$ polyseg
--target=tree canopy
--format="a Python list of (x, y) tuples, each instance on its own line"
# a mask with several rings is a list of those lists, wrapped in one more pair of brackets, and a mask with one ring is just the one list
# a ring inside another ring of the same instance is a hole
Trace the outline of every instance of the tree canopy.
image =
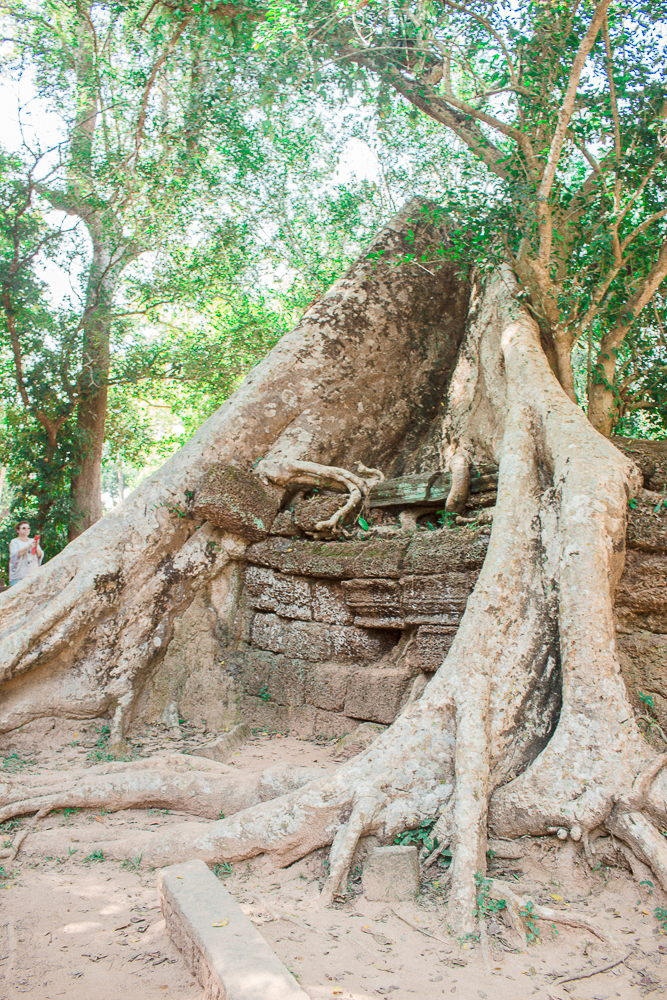
[[(56, 549), (101, 513), (101, 465), (126, 461), (131, 482), (147, 458), (151, 405), (169, 407), (182, 431), (160, 431), (156, 460), (216, 407), (308, 303), (342, 271), (360, 245), (402, 200), (416, 193), (434, 198), (448, 218), (452, 258), (485, 271), (509, 262), (540, 328), (544, 347), (564, 389), (584, 407), (598, 430), (662, 434), (667, 423), (664, 278), (667, 272), (665, 179), (666, 123), (664, 3), (491, 3), (253, 3), (241, 5), (36, 0), (2, 3), (7, 73), (39, 107), (56, 141), (44, 142), (25, 116), (21, 145), (5, 151), (2, 163), (4, 452), (16, 506), (49, 528)], [(341, 173), (341, 157), (352, 139), (372, 150), (378, 167), (370, 178)], [(109, 394), (146, 446), (132, 449), (117, 417), (105, 431)], [(69, 277), (70, 293), (56, 304), (48, 288), (57, 267)]]

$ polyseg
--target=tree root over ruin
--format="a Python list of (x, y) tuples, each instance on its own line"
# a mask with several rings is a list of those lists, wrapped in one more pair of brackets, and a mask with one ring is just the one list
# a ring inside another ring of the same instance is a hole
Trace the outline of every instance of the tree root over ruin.
[[(638, 489), (637, 469), (598, 433), (561, 389), (548, 366), (534, 321), (512, 298), (512, 275), (504, 272), (491, 285), (480, 301), (452, 381), (445, 428), (463, 454), (493, 453), (500, 460), (498, 499), (487, 558), (447, 658), (424, 692), (371, 747), (332, 774), (213, 822), (180, 824), (160, 831), (89, 841), (88, 846), (116, 859), (141, 855), (144, 863), (157, 866), (195, 857), (210, 863), (241, 860), (264, 853), (269, 864), (284, 867), (318, 848), (331, 845), (330, 874), (322, 898), (329, 902), (345, 883), (358, 840), (371, 834), (388, 843), (405, 830), (432, 821), (437, 837), (453, 851), (449, 921), (461, 935), (476, 931), (476, 874), (485, 872), (487, 829), (500, 838), (553, 834), (585, 843), (593, 830), (608, 829), (648, 864), (667, 889), (667, 845), (657, 826), (667, 824), (667, 782), (663, 762), (645, 742), (636, 724), (618, 666), (611, 599), (623, 566), (627, 499)], [(71, 829), (29, 835), (29, 850), (53, 850), (54, 841), (80, 836)], [(87, 801), (98, 800), (113, 779), (101, 774), (91, 777)], [(287, 470), (264, 468), (269, 478), (311, 474), (297, 461)], [(362, 481), (340, 469), (347, 483), (362, 495)]]
[(288, 460), (271, 460), (265, 459), (258, 464), (255, 471), (265, 482), (286, 488), (295, 485), (299, 485), (322, 488), (343, 486), (348, 492), (348, 500), (328, 519), (316, 523), (315, 528), (317, 533), (328, 535), (354, 511), (360, 507), (371, 486), (384, 480), (384, 475), (380, 470), (368, 468), (361, 463), (357, 463), (359, 476), (344, 469), (307, 462)]

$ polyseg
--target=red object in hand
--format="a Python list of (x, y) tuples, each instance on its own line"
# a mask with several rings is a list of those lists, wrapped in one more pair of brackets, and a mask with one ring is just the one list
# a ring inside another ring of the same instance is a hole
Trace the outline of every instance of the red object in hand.
[(32, 554), (36, 554), (37, 549), (39, 542), (40, 536), (41, 535), (37, 534), (34, 537), (34, 543), (35, 543), (32, 550)]

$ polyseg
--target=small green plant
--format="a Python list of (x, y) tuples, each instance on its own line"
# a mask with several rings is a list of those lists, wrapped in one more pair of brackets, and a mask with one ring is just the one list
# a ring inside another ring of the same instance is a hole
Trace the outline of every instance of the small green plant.
[(364, 530), (369, 530), (369, 523), (362, 517), (358, 517), (357, 522), (358, 525)]
[(649, 895), (653, 895), (653, 889), (655, 888), (654, 884), (651, 880), (645, 879), (647, 880), (642, 880), (639, 884), (647, 887)]
[(421, 823), (419, 827), (404, 832), (396, 837), (395, 843), (403, 845), (415, 845), (420, 848), (424, 848), (430, 853), (437, 847), (438, 843), (437, 838), (432, 838), (431, 834), (436, 820), (426, 820)]
[(142, 854), (132, 859), (125, 859), (121, 864), (121, 869), (129, 870), (139, 874), (141, 866)]
[(104, 861), (104, 856), (102, 850), (96, 850), (89, 855), (84, 858), (84, 862), (100, 862)]
[(475, 873), (476, 897), (476, 914), (479, 919), (488, 920), (506, 907), (506, 901), (503, 899), (495, 899), (490, 896), (492, 884), (491, 881), (483, 876), (480, 872)]
[(265, 683), (259, 690), (258, 695), (264, 702), (268, 702), (270, 699), (269, 690), (268, 692), (268, 687)]
[(215, 865), (213, 871), (215, 876), (219, 879), (223, 879), (232, 875), (233, 871), (230, 863), (226, 862), (220, 862)]
[(655, 706), (654, 701), (652, 696), (639, 692), (639, 700), (648, 707), (651, 711), (655, 711)]
[(219, 817), (217, 817), (221, 820), (226, 819), (225, 814), (222, 810), (219, 813)]
[(11, 772), (19, 772), (37, 764), (37, 760), (29, 757), (24, 757), (15, 751), (3, 757), (2, 769)]
[(438, 519), (438, 524), (455, 529), (459, 527), (456, 522), (457, 514), (452, 512), (448, 512), (444, 509), (443, 509), (436, 512)]
[(632, 510), (636, 509), (637, 505), (637, 500), (633, 498), (632, 498), (628, 500), (628, 505)]
[(540, 936), (539, 928), (537, 923), (537, 919), (534, 913), (534, 905), (532, 900), (526, 903), (519, 911), (522, 918), (525, 924), (527, 941), (531, 943), (538, 940)]
[(117, 759), (115, 755), (108, 752), (108, 742), (110, 734), (110, 728), (107, 723), (95, 728), (99, 735), (93, 748), (86, 756), (88, 760), (95, 760), (101, 762), (109, 762)]
[(654, 915), (660, 924), (661, 931), (663, 934), (667, 934), (667, 908), (663, 907), (656, 907), (654, 911)]
[(10, 873), (5, 870), (4, 866), (0, 866), (0, 879), (5, 879), (10, 878)]

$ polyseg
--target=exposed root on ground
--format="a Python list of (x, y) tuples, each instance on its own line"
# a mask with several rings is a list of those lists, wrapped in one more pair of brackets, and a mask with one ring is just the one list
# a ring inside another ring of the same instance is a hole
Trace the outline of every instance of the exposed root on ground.
[(536, 920), (546, 921), (551, 924), (557, 923), (574, 928), (587, 931), (606, 943), (618, 948), (618, 942), (601, 931), (596, 923), (585, 915), (572, 912), (564, 913), (551, 907), (535, 903), (530, 897), (517, 895), (503, 880), (491, 879), (490, 884), (493, 897), (500, 901), (504, 901), (513, 926), (522, 939), (524, 946), (528, 943), (527, 932), (535, 933), (535, 928), (529, 925)]
[(15, 817), (37, 812), (40, 816), (58, 809), (104, 809), (109, 812), (135, 808), (166, 808), (210, 819), (217, 819), (222, 815), (229, 815), (303, 786), (319, 776), (319, 769), (295, 768), (284, 765), (276, 765), (250, 777), (227, 765), (192, 755), (174, 754), (144, 758), (131, 763), (123, 762), (100, 765), (81, 771), (69, 771), (64, 782), (49, 774), (0, 784), (0, 823)]

